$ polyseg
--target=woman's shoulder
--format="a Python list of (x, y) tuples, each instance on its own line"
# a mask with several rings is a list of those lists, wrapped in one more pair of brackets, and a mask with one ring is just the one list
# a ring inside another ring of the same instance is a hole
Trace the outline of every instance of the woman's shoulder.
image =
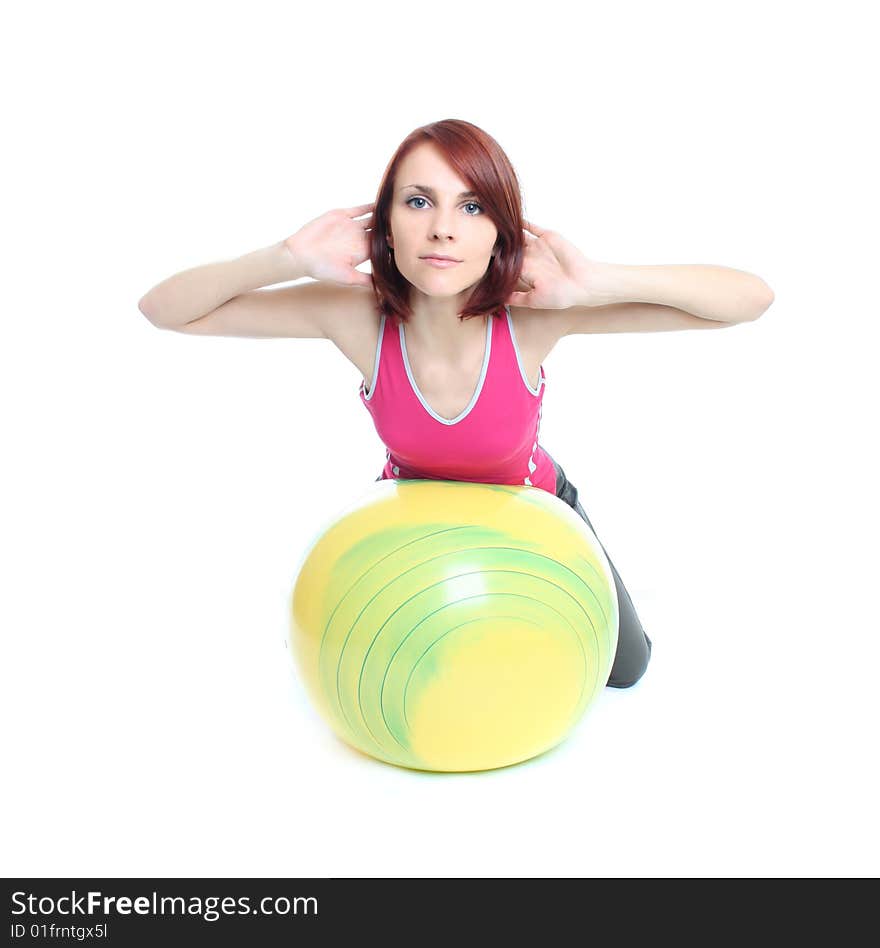
[(554, 348), (559, 340), (566, 334), (563, 321), (559, 317), (561, 310), (550, 311), (509, 305), (508, 309), (517, 347), (530, 380), (538, 378), (538, 368)]
[(372, 379), (382, 315), (371, 287), (354, 286), (346, 288), (348, 295), (343, 304), (333, 313), (328, 315), (325, 325), (325, 334), (357, 369), (368, 383)]
[(563, 316), (565, 310), (546, 310), (520, 306), (507, 305), (506, 309), (510, 313), (510, 317), (518, 336), (524, 338), (529, 337), (544, 340), (557, 340), (566, 334), (565, 329), (567, 321)]

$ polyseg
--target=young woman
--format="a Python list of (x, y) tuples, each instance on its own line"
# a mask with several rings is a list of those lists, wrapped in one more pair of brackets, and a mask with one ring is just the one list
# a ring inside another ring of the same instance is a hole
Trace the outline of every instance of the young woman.
[[(545, 380), (542, 362), (561, 338), (570, 334), (719, 328), (755, 319), (772, 303), (773, 293), (759, 276), (714, 265), (621, 266), (590, 261), (558, 234), (523, 221), (517, 176), (505, 153), (488, 134), (468, 122), (449, 119), (415, 129), (401, 144), (387, 166), (375, 203), (326, 212), (283, 241), (233, 260), (188, 269), (156, 285), (138, 305), (155, 326), (192, 334), (330, 339), (361, 373), (360, 395), (386, 448), (386, 463), (378, 478), (429, 478), (526, 485), (553, 492), (592, 526), (565, 471), (538, 442)], [(618, 646), (608, 685), (629, 688), (645, 673), (652, 647), (610, 556), (620, 615)], [(313, 281), (271, 290), (261, 288), (304, 277)], [(369, 258), (372, 274), (354, 269)]]

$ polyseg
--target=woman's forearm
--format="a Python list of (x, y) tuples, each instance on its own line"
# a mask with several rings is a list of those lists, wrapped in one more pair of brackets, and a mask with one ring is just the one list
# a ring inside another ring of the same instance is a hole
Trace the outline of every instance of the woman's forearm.
[(643, 302), (664, 304), (704, 318), (727, 322), (742, 322), (756, 318), (767, 309), (774, 299), (773, 291), (762, 279), (754, 274), (723, 266), (698, 264), (637, 266), (603, 263), (598, 265), (591, 287), (591, 305), (626, 302)]
[(184, 324), (212, 312), (227, 301), (247, 291), (283, 282), (296, 280), (307, 275), (304, 268), (293, 257), (283, 241), (233, 259), (204, 264), (172, 275), (149, 290), (139, 301), (139, 309), (157, 326), (172, 327)]

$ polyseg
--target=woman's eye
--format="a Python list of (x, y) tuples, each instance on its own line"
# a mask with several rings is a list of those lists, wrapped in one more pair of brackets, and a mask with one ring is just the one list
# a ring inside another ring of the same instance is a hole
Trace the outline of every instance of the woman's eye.
[[(410, 202), (417, 201), (425, 201), (425, 198), (418, 196), (414, 196), (407, 200), (407, 205), (413, 206)], [(482, 213), (482, 206), (475, 202), (468, 202), (463, 206), (468, 207), (477, 207)], [(477, 216), (479, 215), (473, 214), (468, 214), (468, 216)], [(421, 206), (419, 204), (419, 209)]]

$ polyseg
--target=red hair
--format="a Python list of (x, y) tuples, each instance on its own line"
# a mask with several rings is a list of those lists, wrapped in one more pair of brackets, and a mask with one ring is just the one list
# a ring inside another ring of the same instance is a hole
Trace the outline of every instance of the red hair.
[(463, 120), (447, 119), (420, 127), (411, 132), (398, 147), (384, 173), (375, 203), (370, 240), (370, 257), (373, 287), (379, 309), (396, 324), (408, 322), (412, 314), (409, 304), (409, 282), (398, 270), (386, 239), (390, 229), (390, 207), (399, 164), (412, 149), (423, 142), (430, 142), (442, 153), (448, 163), (478, 196), (477, 200), (498, 230), (493, 258), (483, 278), (474, 288), (459, 318), (464, 319), (500, 310), (518, 284), (525, 248), (520, 186), (514, 168), (497, 142), (477, 126)]

